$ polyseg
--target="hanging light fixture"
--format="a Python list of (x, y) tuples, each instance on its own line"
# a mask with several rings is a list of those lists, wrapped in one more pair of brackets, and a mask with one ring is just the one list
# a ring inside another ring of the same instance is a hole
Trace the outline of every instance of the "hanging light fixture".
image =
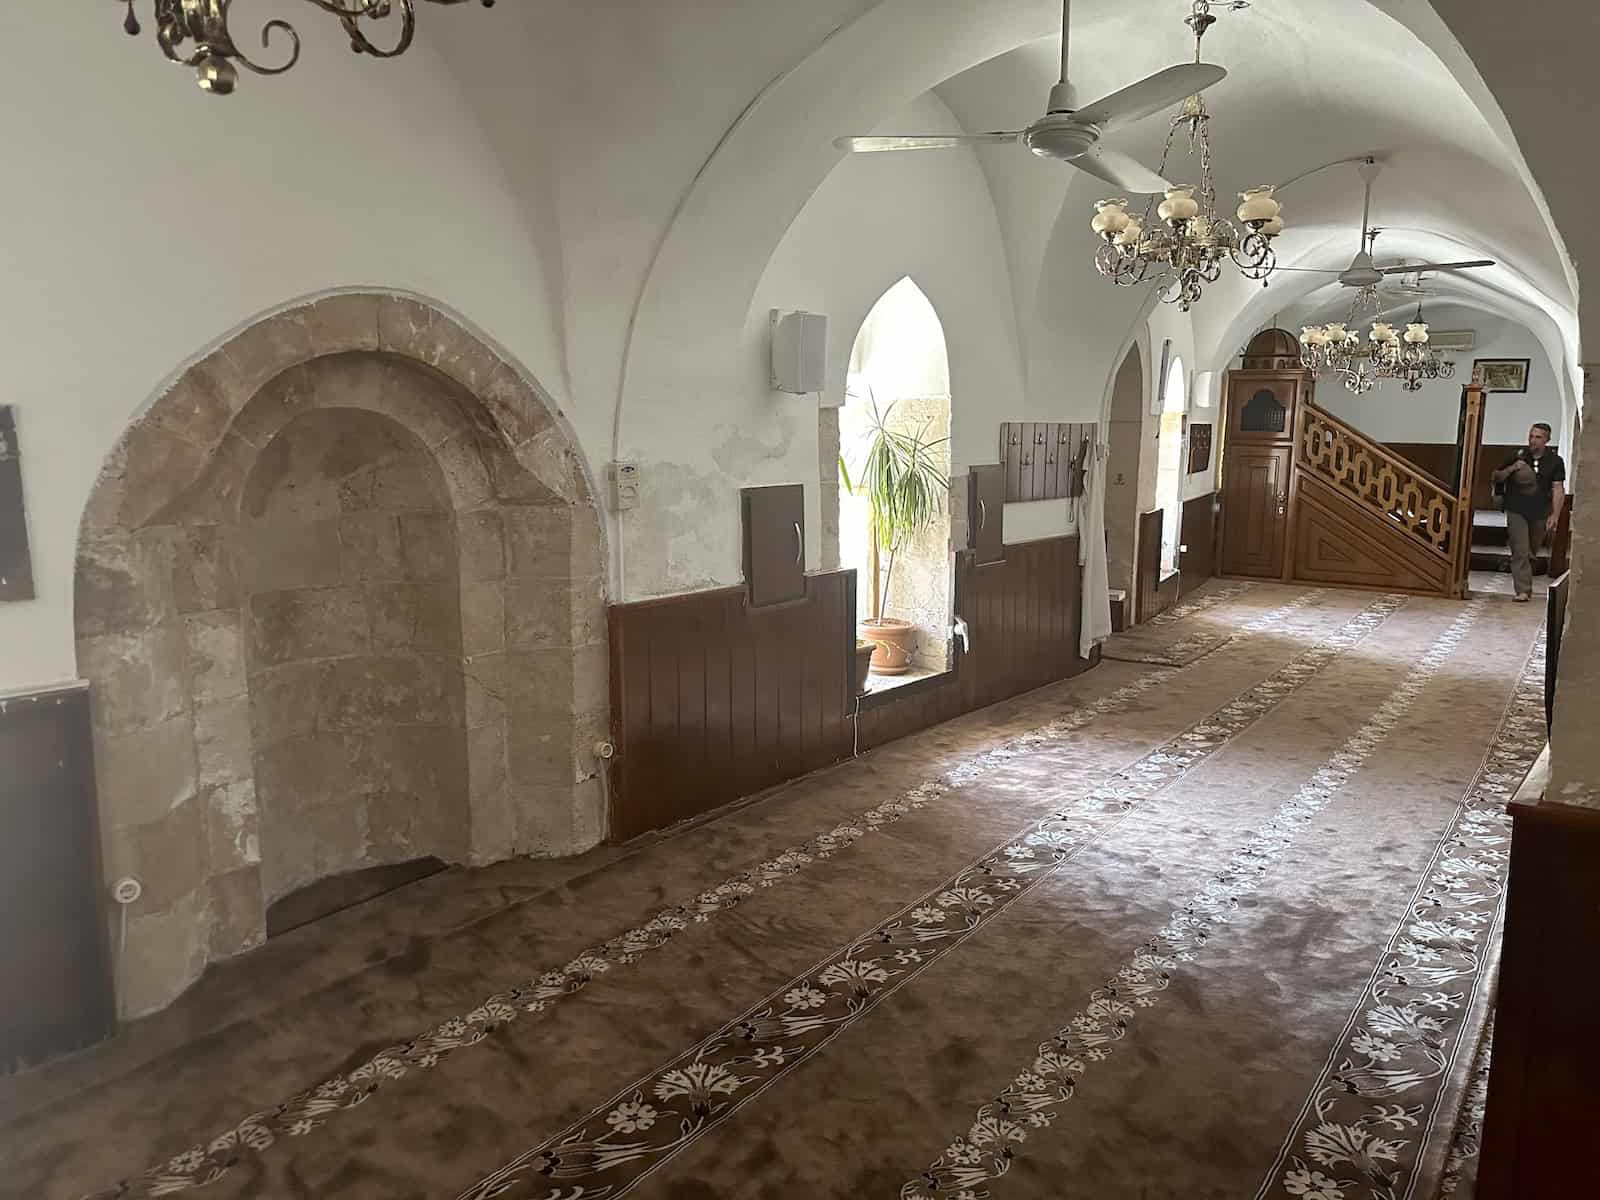
[(1380, 369), (1386, 378), (1398, 379), (1404, 391), (1411, 392), (1419, 391), (1425, 381), (1448, 380), (1455, 376), (1455, 363), (1451, 360), (1440, 357), (1430, 344), (1429, 326), (1423, 321), (1422, 308), (1419, 302), (1414, 321), (1408, 324), (1404, 333), (1393, 339), (1386, 355), (1379, 360)]
[[(230, 27), (232, 0), (153, 0), (157, 41), (169, 61), (194, 69), (201, 89), (215, 95), (229, 95), (236, 89), (239, 64), (259, 75), (279, 75), (294, 67), (300, 58), (301, 41), (294, 27), (280, 18), (267, 21), (261, 31), (262, 47), (269, 50), (275, 35), (282, 32), (288, 40), (288, 59), (274, 67), (256, 63), (238, 48)], [(409, 49), (414, 37), (416, 0), (304, 0), (315, 7), (337, 18), (350, 40), (351, 50), (381, 58), (397, 57)], [(369, 40), (366, 33), (392, 17), (399, 17), (397, 39), (386, 48)], [(124, 28), (131, 37), (143, 32), (135, 10), (136, 0), (117, 0), (128, 7)], [(439, 5), (463, 4), (471, 0), (426, 0)], [(485, 8), (493, 7), (496, 0), (479, 0)]]
[[(1129, 212), (1127, 198), (1098, 201), (1091, 226), (1103, 241), (1094, 258), (1097, 271), (1120, 286), (1134, 286), (1153, 276), (1161, 299), (1187, 312), (1201, 297), (1204, 285), (1219, 280), (1227, 258), (1248, 278), (1265, 282), (1277, 265), (1271, 242), (1284, 228), (1280, 206), (1269, 185), (1242, 192), (1236, 215), (1239, 225), (1216, 212), (1208, 112), (1202, 95), (1189, 96), (1170, 124), (1158, 174), (1164, 175), (1178, 130), (1187, 130), (1190, 156), (1198, 156), (1201, 184), (1170, 187), (1154, 210), (1160, 224), (1151, 223), (1152, 196), (1141, 216)], [(1191, 14), (1185, 21), (1195, 36), (1195, 62), (1199, 62), (1203, 35), (1217, 19), (1212, 9), (1236, 10), (1249, 6), (1242, 0), (1193, 0)]]
[(1429, 344), (1429, 334), (1419, 303), (1415, 320), (1407, 325), (1404, 333), (1397, 333), (1393, 325), (1376, 321), (1367, 335), (1366, 345), (1351, 327), (1363, 307), (1379, 305), (1378, 289), (1362, 288), (1343, 322), (1303, 327), (1300, 338), (1302, 364), (1315, 374), (1336, 376), (1353, 394), (1363, 395), (1385, 379), (1399, 380), (1404, 391), (1417, 392), (1427, 380), (1450, 380), (1455, 374), (1455, 362), (1440, 357)]

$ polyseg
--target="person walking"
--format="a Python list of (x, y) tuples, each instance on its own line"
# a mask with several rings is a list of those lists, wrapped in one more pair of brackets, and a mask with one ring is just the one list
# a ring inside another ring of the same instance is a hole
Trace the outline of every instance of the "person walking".
[(1505, 510), (1516, 602), (1529, 602), (1532, 592), (1533, 558), (1557, 528), (1565, 500), (1566, 467), (1559, 454), (1547, 447), (1552, 431), (1550, 424), (1539, 422), (1530, 427), (1527, 445), (1492, 475), (1495, 484), (1503, 486)]

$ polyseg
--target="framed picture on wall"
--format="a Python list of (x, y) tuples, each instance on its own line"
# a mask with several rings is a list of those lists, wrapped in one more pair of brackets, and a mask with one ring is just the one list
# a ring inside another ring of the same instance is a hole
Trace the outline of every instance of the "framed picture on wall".
[(1475, 359), (1473, 366), (1473, 375), (1482, 385), (1487, 392), (1523, 393), (1527, 392), (1530, 359), (1525, 358), (1509, 359)]
[(1209, 468), (1211, 459), (1213, 425), (1208, 423), (1190, 425), (1189, 430), (1189, 452), (1187, 473), (1191, 475), (1202, 473)]

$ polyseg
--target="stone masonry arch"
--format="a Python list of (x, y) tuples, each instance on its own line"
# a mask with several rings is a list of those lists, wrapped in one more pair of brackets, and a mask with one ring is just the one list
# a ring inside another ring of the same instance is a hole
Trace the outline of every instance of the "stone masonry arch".
[[(329, 865), (274, 863), (264, 884), (262, 806), (269, 793), (305, 802), (323, 780), (294, 774), (300, 763), (367, 763), (369, 774), (322, 790), (323, 810), (279, 815), (280, 828), (321, 820), (354, 838), (340, 855), (324, 845), (316, 856), (342, 868), (428, 856), (469, 863), (584, 850), (602, 838), (605, 819), (590, 749), (608, 725), (603, 529), (578, 452), (558, 413), (510, 361), (438, 308), (409, 296), (341, 292), (260, 319), (180, 372), (117, 442), (92, 492), (80, 529), (74, 612), (80, 674), (91, 683), (105, 879), (139, 877), (145, 893), (131, 911), (119, 980), (119, 1011), (132, 1017), (167, 1005), (211, 963), (261, 943), (270, 894)], [(340, 814), (347, 792), (363, 806)]]

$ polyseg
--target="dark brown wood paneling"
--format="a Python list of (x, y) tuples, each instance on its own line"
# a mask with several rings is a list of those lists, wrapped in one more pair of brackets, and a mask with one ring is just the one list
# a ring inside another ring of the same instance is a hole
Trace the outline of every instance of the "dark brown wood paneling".
[[(1403, 458), (1419, 470), (1428, 475), (1444, 489), (1454, 491), (1458, 449), (1455, 442), (1436, 443), (1384, 443), (1385, 448)], [(1493, 447), (1487, 447), (1486, 452), (1492, 453)]]
[(89, 1045), (110, 1035), (115, 1015), (105, 924), (88, 695), (82, 688), (0, 700), (0, 937), (0, 1072)]
[(741, 489), (741, 502), (743, 525), (743, 567), (751, 605), (761, 606), (797, 600), (805, 595), (804, 529), (805, 511), (804, 487), (798, 483)]
[(1215, 493), (1209, 493), (1184, 502), (1181, 519), (1179, 566), (1180, 572), (1180, 594), (1187, 594), (1216, 574), (1215, 543)]
[(1160, 508), (1139, 515), (1138, 521), (1134, 587), (1135, 593), (1135, 621), (1142, 624), (1161, 612), (1160, 598), (1161, 548), (1164, 514)]
[[(802, 602), (752, 609), (739, 587), (611, 607), (612, 727), (619, 754), (613, 768), (611, 839), (619, 841), (693, 817), (849, 756), (857, 734), (853, 686), (856, 596), (854, 571), (808, 575)], [(955, 611), (968, 621), (971, 653), (957, 649), (952, 672), (862, 699), (858, 743), (862, 751), (1089, 668), (1078, 656), (1080, 594), (1077, 540), (1061, 537), (1002, 547), (1003, 558), (980, 566), (973, 551), (957, 557)]]
[(851, 750), (846, 712), (849, 666), (854, 644), (854, 573), (836, 572), (806, 576), (803, 600), (759, 609), (747, 604), (743, 588), (724, 589), (611, 607), (610, 626), (613, 665), (612, 728), (618, 750), (611, 829), (613, 840), (624, 840), (710, 810), (735, 799), (838, 760)]
[(1593, 1137), (1600, 1124), (1600, 1094), (1593, 1082), (1600, 1073), (1600, 1040), (1595, 1037), (1596, 995), (1600, 985), (1600, 873), (1600, 813), (1546, 802), (1511, 804), (1513, 824), (1502, 961), (1498, 985), (1488, 1101), (1476, 1191), (1481, 1200), (1560, 1200), (1594, 1192)]
[(1360, 505), (1351, 503), (1347, 495), (1308, 472), (1300, 472), (1295, 480), (1293, 578), (1300, 581), (1358, 587), (1440, 593), (1446, 588), (1452, 568), (1449, 559), (1404, 536), (1396, 537), (1391, 521)]

